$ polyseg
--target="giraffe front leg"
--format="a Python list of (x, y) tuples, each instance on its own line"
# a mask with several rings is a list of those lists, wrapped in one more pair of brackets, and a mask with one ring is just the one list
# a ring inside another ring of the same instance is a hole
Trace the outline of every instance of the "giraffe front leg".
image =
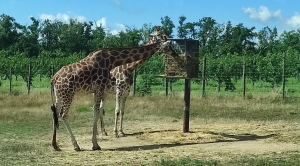
[(115, 112), (115, 118), (114, 131), (114, 135), (117, 139), (119, 137), (117, 129), (117, 123), (119, 115), (119, 111), (116, 107)]
[(120, 112), (120, 103), (122, 92), (121, 94), (120, 89), (117, 89), (116, 94), (116, 100), (115, 115), (114, 130), (114, 135), (117, 139), (119, 137), (117, 129), (117, 124)]
[(104, 100), (102, 100), (100, 106), (100, 124), (101, 132), (102, 136), (107, 136), (107, 133), (105, 129), (104, 122), (104, 118), (103, 120), (104, 114)]
[(97, 92), (99, 93), (94, 93), (94, 105), (93, 107), (94, 111), (94, 115), (93, 132), (92, 141), (93, 145), (92, 150), (101, 150), (101, 147), (98, 145), (97, 140), (97, 132), (98, 134), (97, 127), (97, 123), (100, 117), (100, 105), (102, 98), (102, 93)]
[(125, 111), (125, 105), (127, 97), (129, 94), (130, 90), (129, 88), (131, 87), (128, 87), (125, 91), (125, 92), (122, 97), (121, 101), (120, 112), (121, 113), (120, 120), (119, 136), (120, 137), (124, 137), (125, 135), (125, 133), (123, 131), (123, 119)]

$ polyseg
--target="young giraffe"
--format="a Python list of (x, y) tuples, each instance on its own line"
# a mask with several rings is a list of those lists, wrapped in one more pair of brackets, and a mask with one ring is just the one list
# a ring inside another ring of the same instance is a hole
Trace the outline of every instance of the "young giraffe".
[(68, 123), (67, 118), (68, 113), (73, 97), (77, 91), (82, 91), (88, 93), (94, 93), (94, 107), (93, 105), (94, 113), (93, 132), (92, 141), (93, 145), (92, 149), (95, 150), (102, 150), (101, 149), (97, 142), (97, 123), (100, 117), (100, 104), (103, 98), (104, 92), (107, 87), (110, 83), (110, 71), (115, 67), (136, 61), (146, 59), (148, 58), (156, 52), (168, 52), (171, 43), (162, 38), (158, 32), (156, 36), (159, 40), (155, 43), (147, 46), (126, 48), (106, 48), (100, 49), (89, 54), (88, 56), (81, 60), (72, 64), (63, 67), (52, 77), (51, 84), (51, 92), (55, 94), (56, 102), (51, 107), (53, 114), (53, 130), (52, 145), (55, 150), (60, 150), (56, 142), (56, 129), (58, 129), (58, 118), (60, 117), (64, 123), (71, 138), (72, 143), (75, 151), (80, 151), (80, 149)]
[[(123, 118), (125, 110), (125, 106), (126, 100), (129, 95), (130, 91), (130, 87), (133, 83), (133, 71), (136, 69), (146, 61), (146, 60), (150, 58), (145, 59), (119, 66), (110, 71), (111, 77), (111, 83), (112, 89), (111, 87), (108, 91), (117, 93), (116, 94), (116, 101), (115, 114), (114, 129), (114, 133), (115, 137), (121, 137), (125, 136), (122, 126), (123, 126)], [(102, 135), (107, 135), (106, 131), (105, 130), (103, 116), (103, 100), (100, 107), (101, 110), (100, 115), (100, 123), (101, 131)], [(145, 45), (149, 45), (154, 43), (157, 42), (157, 38), (152, 34), (149, 34), (150, 37), (147, 44)], [(162, 32), (160, 28), (156, 28), (154, 35), (155, 33), (160, 33), (163, 38), (167, 39), (167, 36)], [(174, 57), (180, 56), (172, 49), (169, 49), (167, 53), (167, 54), (171, 54)], [(117, 125), (119, 117), (120, 115), (120, 121), (119, 132), (118, 134)]]

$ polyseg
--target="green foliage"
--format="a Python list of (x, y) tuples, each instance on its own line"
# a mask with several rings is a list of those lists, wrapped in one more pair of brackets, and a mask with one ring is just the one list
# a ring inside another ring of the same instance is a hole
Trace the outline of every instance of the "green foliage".
[(154, 55), (145, 62), (137, 69), (137, 73), (141, 74), (158, 75), (162, 73), (163, 73), (164, 67), (163, 56), (159, 56), (156, 54)]
[(91, 107), (83, 106), (81, 106), (77, 108), (76, 111), (79, 112), (92, 112), (93, 111)]
[(138, 83), (136, 91), (138, 95), (143, 96), (148, 95), (146, 94), (151, 94), (152, 92), (151, 85), (152, 87), (152, 80), (154, 79), (145, 74), (144, 74), (142, 75), (141, 76), (141, 80), (139, 84)]
[(275, 54), (267, 53), (266, 57), (262, 57), (260, 61), (258, 63), (258, 71), (259, 71), (261, 76), (260, 76), (262, 80), (267, 82), (270, 83), (274, 88), (274, 86), (282, 81), (282, 62), (283, 58), (282, 53)]
[[(247, 77), (254, 83), (261, 80), (271, 84), (272, 88), (282, 82), (283, 56), (283, 52), (286, 52), (285, 67), (285, 74), (289, 77), (300, 77), (299, 43), (300, 35), (300, 30), (285, 31), (279, 36), (276, 28), (265, 27), (255, 33), (255, 27), (248, 28), (241, 23), (233, 26), (230, 21), (221, 24), (211, 17), (204, 17), (193, 22), (188, 22), (186, 17), (183, 15), (178, 18), (179, 26), (175, 27), (169, 16), (161, 17), (161, 28), (167, 36), (173, 35), (173, 29), (176, 28), (178, 34), (177, 36), (181, 38), (190, 38), (199, 40), (200, 46), (200, 57), (206, 56), (207, 60), (207, 70), (206, 77), (217, 81), (219, 86), (225, 82), (227, 90), (236, 90), (231, 81), (240, 79), (242, 75), (243, 64), (245, 63)], [(3, 79), (7, 79), (10, 69), (16, 77), (21, 76), (26, 82), (28, 79), (29, 64), (30, 66), (31, 74), (29, 79), (38, 75), (44, 75), (49, 77), (63, 66), (78, 61), (96, 49), (106, 47), (132, 47), (141, 45), (146, 43), (149, 35), (155, 26), (145, 23), (141, 29), (129, 27), (115, 35), (106, 31), (102, 25), (95, 25), (91, 22), (80, 22), (74, 19), (64, 22), (57, 20), (47, 20), (41, 21), (31, 16), (32, 23), (27, 26), (18, 24), (13, 17), (3, 14), (0, 17), (0, 75)], [(137, 70), (137, 74), (145, 74), (158, 75), (163, 73), (164, 67), (163, 57), (154, 55), (139, 68)], [(203, 68), (199, 67), (200, 73)]]

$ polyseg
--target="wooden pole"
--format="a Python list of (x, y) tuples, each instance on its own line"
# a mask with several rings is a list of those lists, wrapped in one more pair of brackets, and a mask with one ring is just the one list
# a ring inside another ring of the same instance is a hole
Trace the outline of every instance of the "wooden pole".
[(30, 94), (30, 90), (31, 80), (31, 59), (29, 59), (29, 63), (28, 72), (27, 87), (28, 91), (28, 96)]
[(185, 133), (189, 132), (189, 123), (190, 107), (190, 89), (191, 91), (190, 83), (190, 79), (185, 79), (185, 83), (184, 96), (184, 102), (185, 104), (184, 109), (184, 113), (183, 120), (184, 118), (183, 127), (183, 132)]
[(246, 76), (245, 71), (246, 65), (244, 60), (243, 67), (243, 99), (245, 99), (246, 93)]
[(169, 79), (167, 78), (166, 77), (165, 84), (165, 88), (166, 96), (168, 96), (168, 88), (169, 84), (167, 83), (169, 83)]
[(135, 96), (136, 92), (136, 70), (134, 70), (133, 73), (133, 96)]
[(172, 80), (169, 80), (170, 93), (171, 95), (172, 93)]
[(285, 98), (285, 64), (286, 54), (284, 51), (283, 56), (283, 60), (282, 75), (282, 98)]
[(10, 67), (9, 72), (9, 84), (10, 94), (12, 94), (12, 71)]
[(206, 85), (206, 80), (205, 76), (206, 78), (205, 72), (206, 74), (206, 57), (204, 57), (203, 59), (203, 63), (202, 78), (202, 97), (205, 97), (205, 85), (206, 87), (205, 83)]
[(51, 68), (51, 77), (53, 77), (54, 73), (54, 67), (52, 63)]

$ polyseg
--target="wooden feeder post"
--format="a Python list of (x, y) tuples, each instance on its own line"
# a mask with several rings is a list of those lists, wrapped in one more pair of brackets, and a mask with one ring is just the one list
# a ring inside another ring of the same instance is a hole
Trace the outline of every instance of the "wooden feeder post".
[[(166, 55), (165, 58), (165, 68), (164, 72), (165, 74), (159, 77), (167, 78), (165, 79), (167, 80), (170, 78), (180, 79), (184, 79), (185, 80), (184, 91), (184, 98), (183, 121), (183, 132), (185, 133), (189, 132), (189, 128), (190, 106), (190, 101), (191, 83), (191, 79), (197, 79), (198, 77), (199, 65), (199, 42), (198, 40), (186, 39), (168, 39), (172, 41), (172, 46), (176, 53), (178, 54), (179, 58), (175, 59), (173, 57)], [(166, 96), (168, 93), (168, 86), (166, 86)], [(171, 82), (165, 82), (171, 84)]]
[(190, 79), (187, 79), (186, 77), (185, 81), (184, 96), (184, 108), (183, 125), (183, 131), (184, 133), (189, 132), (189, 123), (190, 107), (190, 88), (191, 90), (190, 83)]

